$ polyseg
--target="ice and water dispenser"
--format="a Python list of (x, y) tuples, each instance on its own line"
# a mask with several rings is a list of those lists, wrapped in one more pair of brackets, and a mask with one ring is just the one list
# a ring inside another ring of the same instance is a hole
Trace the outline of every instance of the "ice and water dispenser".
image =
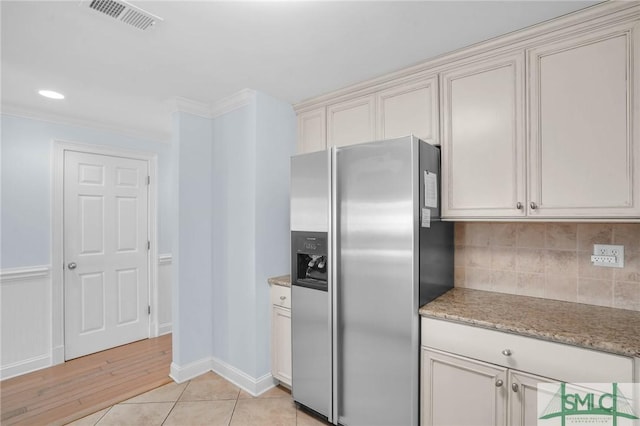
[(292, 257), (291, 261), (292, 269), (292, 285), (296, 285), (313, 289), (327, 291), (327, 234), (320, 232), (294, 232), (292, 234)]

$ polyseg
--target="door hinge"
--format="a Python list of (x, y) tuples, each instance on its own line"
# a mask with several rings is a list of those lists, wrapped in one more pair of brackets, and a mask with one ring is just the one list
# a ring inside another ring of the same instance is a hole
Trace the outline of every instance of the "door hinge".
[(149, 304), (148, 306), (148, 313), (150, 316), (151, 312), (151, 308)]
[(150, 241), (148, 241), (147, 248), (149, 251), (151, 247)]
[(147, 181), (147, 185), (150, 185), (150, 176), (147, 176), (146, 183)]

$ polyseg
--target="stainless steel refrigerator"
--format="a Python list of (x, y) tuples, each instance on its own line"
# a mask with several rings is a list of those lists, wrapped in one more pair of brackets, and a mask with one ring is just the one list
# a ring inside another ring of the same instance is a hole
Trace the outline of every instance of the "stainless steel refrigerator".
[(419, 425), (419, 306), (453, 287), (453, 224), (440, 221), (440, 149), (411, 136), (403, 138), (332, 148), (326, 151), (293, 156), (291, 162), (292, 386), (293, 400), (334, 423), (351, 426), (396, 425)]

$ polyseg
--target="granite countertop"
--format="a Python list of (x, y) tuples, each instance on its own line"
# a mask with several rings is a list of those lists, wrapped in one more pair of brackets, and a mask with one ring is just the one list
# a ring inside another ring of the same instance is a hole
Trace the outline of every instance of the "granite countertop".
[(291, 287), (291, 284), (290, 275), (282, 275), (284, 276), (280, 276), (268, 278), (268, 283), (273, 285), (277, 285), (287, 287)]
[(453, 321), (546, 340), (599, 350), (626, 356), (640, 357), (640, 312), (531, 297), (460, 288), (454, 288), (433, 301), (422, 306), (419, 311), (422, 316)]

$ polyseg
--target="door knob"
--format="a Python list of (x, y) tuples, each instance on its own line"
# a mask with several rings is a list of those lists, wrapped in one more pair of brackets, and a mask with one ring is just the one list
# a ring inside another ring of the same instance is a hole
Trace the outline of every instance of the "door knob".
[(534, 202), (530, 202), (530, 208), (533, 210), (537, 209), (538, 207), (536, 203)]
[(523, 206), (521, 202), (517, 202), (516, 207), (519, 211), (520, 210), (524, 207)]
[(503, 384), (504, 383), (503, 380), (499, 379), (495, 382), (495, 386), (497, 387), (501, 387)]
[(512, 383), (511, 387), (512, 387), (513, 392), (518, 392), (519, 388), (519, 385), (516, 383)]
[(76, 268), (77, 266), (78, 265), (74, 262), (72, 262), (68, 264), (68, 269), (72, 270)]

